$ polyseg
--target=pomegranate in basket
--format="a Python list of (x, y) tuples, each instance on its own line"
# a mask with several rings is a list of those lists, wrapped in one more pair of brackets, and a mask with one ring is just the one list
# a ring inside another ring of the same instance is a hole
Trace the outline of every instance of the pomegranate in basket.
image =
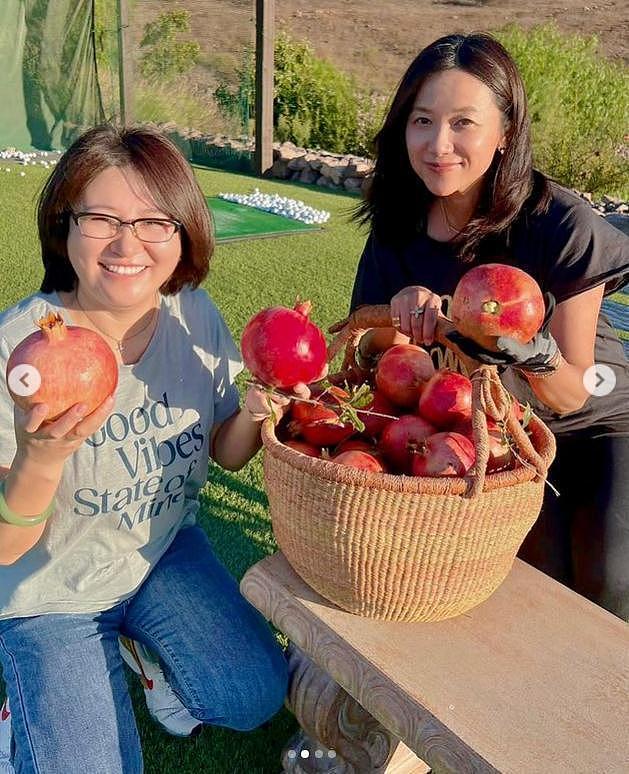
[(384, 468), (381, 462), (374, 456), (366, 452), (358, 450), (351, 450), (340, 453), (331, 460), (336, 463), (374, 472), (384, 472)]
[(465, 436), (455, 432), (440, 432), (428, 437), (413, 454), (411, 470), (414, 476), (451, 476), (462, 477), (468, 473), (475, 461), (475, 451), (473, 443)]
[(296, 401), (291, 406), (291, 420), (288, 425), (289, 431), (293, 436), (298, 437), (315, 446), (321, 447), (328, 446), (334, 446), (347, 439), (356, 432), (353, 424), (341, 420), (334, 406), (340, 407), (340, 401), (349, 399), (349, 394), (337, 386), (332, 386), (323, 391), (312, 390), (311, 398), (322, 401), (316, 404)]
[(471, 416), (472, 400), (472, 382), (466, 375), (444, 369), (435, 373), (425, 385), (419, 400), (418, 410), (421, 416), (440, 429), (448, 429), (458, 422), (464, 421)]
[(424, 383), (436, 372), (430, 355), (422, 348), (413, 344), (398, 344), (385, 351), (380, 360), (376, 370), (375, 379), (378, 390), (395, 405), (408, 408), (415, 407)]

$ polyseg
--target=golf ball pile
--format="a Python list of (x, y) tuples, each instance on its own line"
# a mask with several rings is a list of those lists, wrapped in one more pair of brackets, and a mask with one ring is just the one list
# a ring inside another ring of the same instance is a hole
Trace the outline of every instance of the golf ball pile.
[(252, 207), (296, 220), (309, 224), (322, 224), (327, 222), (331, 216), (329, 212), (312, 208), (301, 201), (292, 199), (275, 194), (265, 194), (260, 192), (257, 187), (252, 194), (219, 193), (219, 197), (225, 200)]
[[(21, 151), (14, 148), (6, 148), (0, 152), (0, 160), (4, 160), (11, 161), (20, 165), (27, 166), (31, 165), (34, 166), (40, 165), (46, 168), (56, 165), (56, 158), (50, 157), (47, 151), (29, 152)], [(4, 167), (5, 171), (10, 171), (10, 167)], [(19, 174), (24, 177), (24, 172)]]

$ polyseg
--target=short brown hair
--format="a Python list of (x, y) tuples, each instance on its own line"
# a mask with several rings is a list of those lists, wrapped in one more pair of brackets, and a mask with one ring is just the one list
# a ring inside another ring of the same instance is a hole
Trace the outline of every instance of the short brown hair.
[(101, 172), (110, 167), (129, 167), (139, 174), (160, 210), (181, 223), (182, 257), (170, 278), (159, 290), (166, 295), (176, 293), (187, 285), (197, 287), (206, 277), (214, 247), (214, 236), (208, 207), (190, 166), (175, 144), (157, 130), (143, 126), (121, 127), (105, 124), (91, 129), (78, 138), (64, 154), (47, 181), (39, 197), (37, 213), (39, 235), (45, 272), (41, 287), (42, 292), (49, 293), (55, 290), (70, 291), (75, 288), (77, 277), (68, 257), (67, 248), (70, 215), (86, 187)]

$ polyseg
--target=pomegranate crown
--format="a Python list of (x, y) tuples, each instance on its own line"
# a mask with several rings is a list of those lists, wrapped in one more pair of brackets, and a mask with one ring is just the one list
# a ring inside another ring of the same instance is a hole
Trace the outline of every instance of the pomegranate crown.
[(301, 301), (299, 296), (297, 296), (293, 310), (305, 317), (309, 317), (312, 307), (312, 302), (308, 300), (304, 301)]
[(37, 325), (41, 331), (48, 340), (63, 339), (66, 334), (66, 330), (63, 318), (58, 312), (51, 312), (46, 316), (41, 318), (37, 321)]

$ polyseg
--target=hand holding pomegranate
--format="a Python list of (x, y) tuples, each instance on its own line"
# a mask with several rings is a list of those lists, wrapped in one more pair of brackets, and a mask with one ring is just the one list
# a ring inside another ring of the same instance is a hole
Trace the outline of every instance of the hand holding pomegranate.
[[(267, 390), (254, 385), (248, 388), (244, 402), (244, 406), (251, 418), (253, 422), (261, 422), (270, 416), (274, 416), (276, 421), (281, 420), (284, 415), (288, 410), (292, 400), (290, 396)], [(298, 383), (293, 387), (293, 391), (296, 396), (306, 399), (310, 399), (310, 391), (306, 384)]]
[(543, 297), (546, 304), (546, 312), (538, 332), (528, 341), (523, 342), (514, 337), (505, 335), (499, 336), (495, 339), (496, 350), (486, 348), (476, 341), (465, 336), (459, 330), (448, 333), (448, 338), (454, 343), (467, 355), (480, 362), (492, 365), (510, 366), (534, 375), (554, 372), (558, 366), (561, 356), (557, 342), (550, 332), (549, 328), (556, 302), (552, 293), (546, 293)]
[(114, 396), (108, 396), (95, 410), (86, 415), (86, 403), (77, 403), (53, 421), (45, 421), (50, 408), (44, 403), (39, 403), (26, 410), (16, 404), (14, 408), (14, 424), (17, 448), (16, 457), (29, 460), (45, 469), (59, 467), (94, 433), (102, 426), (110, 414), (114, 404)]
[(401, 332), (410, 337), (415, 343), (429, 345), (433, 341), (438, 317), (441, 315), (442, 298), (427, 288), (420, 286), (410, 286), (405, 288), (391, 298), (391, 314), (394, 324)]

